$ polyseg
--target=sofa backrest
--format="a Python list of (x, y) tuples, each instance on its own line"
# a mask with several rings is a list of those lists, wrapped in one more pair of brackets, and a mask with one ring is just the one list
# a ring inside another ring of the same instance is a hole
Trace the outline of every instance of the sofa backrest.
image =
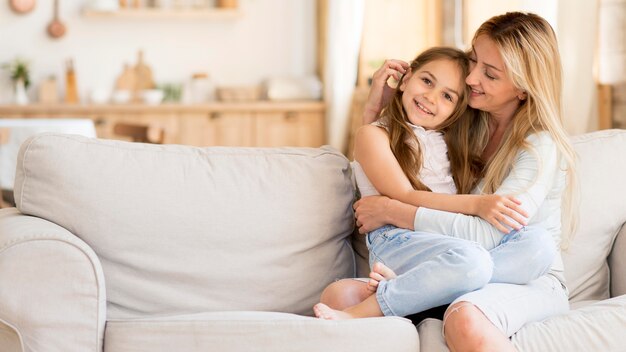
[(346, 240), (353, 228), (353, 193), (348, 160), (339, 153), (329, 148), (201, 148), (174, 145), (162, 146), (92, 139), (68, 135), (48, 134), (33, 137), (23, 144), (18, 159), (15, 191), (17, 207), (22, 213), (47, 219), (69, 230), (91, 246), (100, 259), (105, 275), (109, 319), (192, 313), (209, 311), (256, 310), (309, 314), (324, 287), (334, 279), (354, 276), (354, 255)]
[(609, 269), (607, 260), (616, 236), (626, 221), (626, 130), (606, 130), (577, 136), (572, 139), (574, 148), (579, 158), (577, 168), (580, 196), (580, 205), (576, 207), (579, 221), (577, 230), (574, 235), (569, 249), (563, 253), (567, 283), (570, 291), (570, 300), (574, 302), (588, 300), (601, 300), (609, 297)]

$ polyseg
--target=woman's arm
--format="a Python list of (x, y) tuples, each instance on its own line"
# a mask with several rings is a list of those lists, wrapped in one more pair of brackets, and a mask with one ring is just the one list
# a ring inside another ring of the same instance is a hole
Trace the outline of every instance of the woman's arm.
[[(531, 218), (535, 216), (548, 195), (554, 188), (557, 177), (563, 177), (564, 172), (561, 168), (559, 156), (556, 145), (552, 139), (546, 132), (530, 135), (527, 139), (535, 151), (527, 151), (523, 150), (518, 153), (512, 169), (496, 192), (498, 194), (514, 194), (521, 201), (522, 207)], [(495, 247), (501, 240), (503, 233), (481, 218), (420, 207), (416, 212), (414, 223), (414, 230), (448, 235), (478, 242), (488, 249)]]
[(480, 196), (474, 195), (454, 195), (415, 190), (401, 168), (389, 145), (389, 138), (387, 132), (381, 128), (370, 125), (360, 127), (355, 136), (355, 160), (359, 162), (369, 180), (379, 193), (397, 201), (415, 206), (473, 215), (479, 215), (501, 230), (506, 231), (505, 225), (515, 228), (520, 228), (521, 224), (525, 224), (524, 214), (515, 198), (497, 195)]

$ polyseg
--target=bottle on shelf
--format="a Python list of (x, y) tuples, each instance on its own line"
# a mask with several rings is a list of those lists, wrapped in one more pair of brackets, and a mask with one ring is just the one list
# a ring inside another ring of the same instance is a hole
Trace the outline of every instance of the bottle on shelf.
[(69, 104), (75, 104), (79, 102), (78, 92), (77, 88), (76, 77), (72, 58), (66, 61), (66, 91), (65, 102)]

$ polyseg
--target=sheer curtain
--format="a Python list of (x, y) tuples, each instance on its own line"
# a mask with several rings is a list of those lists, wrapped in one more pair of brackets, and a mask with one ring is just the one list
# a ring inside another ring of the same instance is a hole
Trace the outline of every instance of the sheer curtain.
[(597, 46), (598, 26), (598, 0), (559, 0), (558, 7), (558, 24), (557, 33), (563, 68), (563, 108), (562, 112), (566, 128), (570, 134), (575, 135), (598, 129), (597, 89), (593, 71), (595, 51)]
[(351, 102), (356, 83), (359, 51), (363, 26), (364, 0), (351, 0), (329, 1), (319, 0), (324, 2), (321, 8), (321, 16), (326, 20), (324, 34), (325, 38), (322, 50), (322, 73), (324, 84), (324, 96), (327, 106), (327, 139), (329, 144), (340, 151), (345, 151), (348, 133)]

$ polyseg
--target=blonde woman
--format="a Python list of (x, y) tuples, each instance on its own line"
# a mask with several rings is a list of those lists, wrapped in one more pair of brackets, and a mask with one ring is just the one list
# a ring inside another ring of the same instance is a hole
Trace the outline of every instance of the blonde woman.
[[(573, 171), (575, 156), (562, 125), (561, 106), (561, 67), (556, 38), (553, 29), (543, 18), (533, 14), (515, 12), (494, 17), (483, 23), (474, 36), (470, 54), (471, 70), (465, 81), (471, 90), (468, 106), (476, 110), (466, 127), (470, 137), (463, 142), (480, 151), (484, 165), (481, 181), (473, 192), (479, 194), (514, 194), (521, 202), (521, 206), (529, 216), (529, 225), (545, 228), (550, 232), (557, 248), (567, 241), (567, 235), (562, 236), (561, 215), (571, 219), (572, 207)], [(568, 295), (563, 273), (563, 264), (559, 253), (547, 274), (524, 285), (490, 283), (479, 289), (456, 298), (444, 315), (444, 330), (446, 341), (452, 351), (480, 350), (513, 351), (513, 347), (508, 338), (528, 322), (539, 321), (553, 315), (565, 313), (568, 309)], [(476, 241), (489, 251), (499, 245), (504, 234), (487, 222), (477, 217), (413, 206), (384, 196), (365, 197), (354, 205), (360, 233), (366, 233), (386, 224)], [(381, 283), (394, 280), (394, 273), (387, 268), (381, 268), (376, 276)], [(382, 106), (383, 92), (378, 96), (371, 96), (368, 106), (373, 108), (371, 116), (377, 116), (376, 106)], [(561, 210), (561, 201), (565, 191), (565, 208)], [(565, 234), (572, 233), (567, 228)]]

